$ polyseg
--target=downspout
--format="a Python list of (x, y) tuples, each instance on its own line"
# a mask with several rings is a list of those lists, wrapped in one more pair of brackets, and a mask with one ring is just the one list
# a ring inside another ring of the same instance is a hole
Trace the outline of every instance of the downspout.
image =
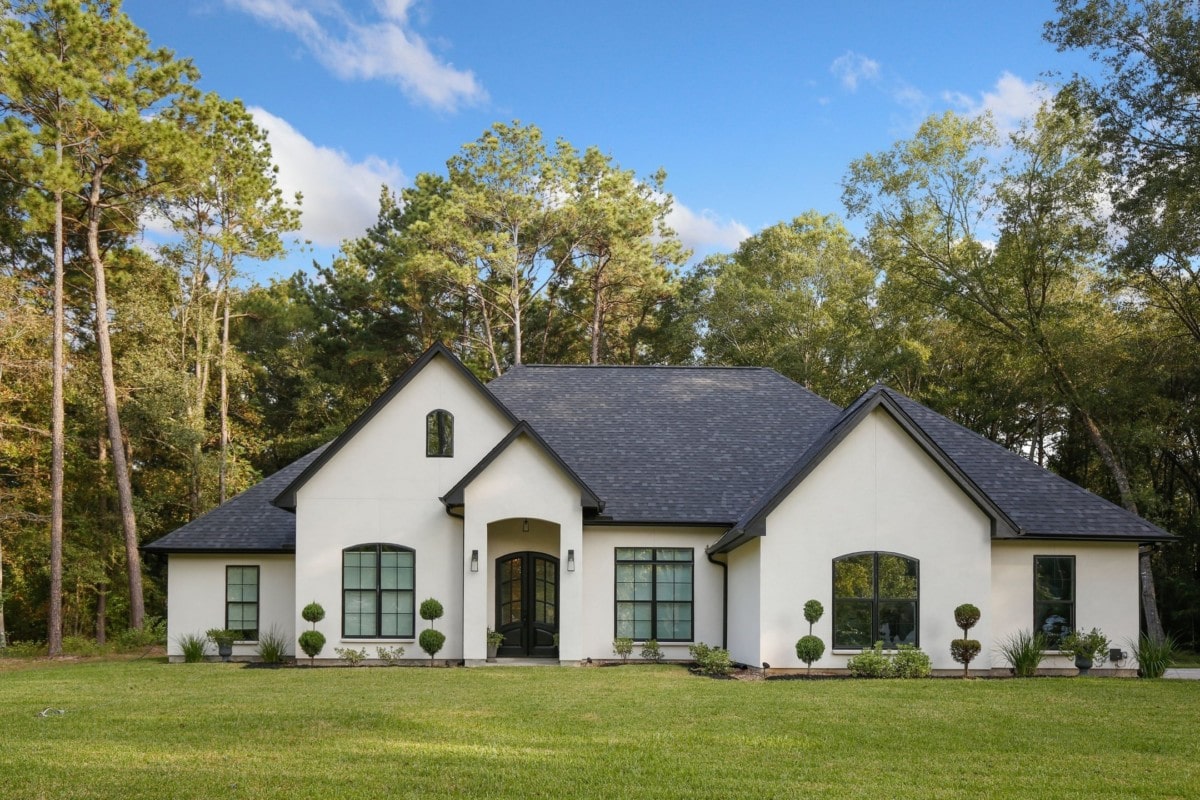
[(706, 557), (712, 563), (721, 567), (723, 572), (722, 591), (722, 639), (721, 648), (727, 650), (728, 644), (727, 638), (728, 632), (728, 566), (726, 562), (716, 560), (713, 555), (706, 550)]

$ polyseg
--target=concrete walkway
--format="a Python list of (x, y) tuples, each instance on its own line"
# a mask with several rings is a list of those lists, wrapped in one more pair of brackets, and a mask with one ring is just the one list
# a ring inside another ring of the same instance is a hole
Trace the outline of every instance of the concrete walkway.
[(1170, 679), (1191, 680), (1200, 680), (1200, 668), (1176, 668), (1172, 669), (1167, 669), (1164, 674), (1164, 678)]

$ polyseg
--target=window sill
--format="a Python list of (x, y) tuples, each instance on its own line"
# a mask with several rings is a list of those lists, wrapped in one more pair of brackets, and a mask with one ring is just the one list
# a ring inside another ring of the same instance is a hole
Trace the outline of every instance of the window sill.
[(343, 637), (339, 640), (344, 643), (376, 643), (380, 644), (399, 643), (412, 643), (416, 641), (416, 637), (408, 638), (369, 637), (368, 637)]

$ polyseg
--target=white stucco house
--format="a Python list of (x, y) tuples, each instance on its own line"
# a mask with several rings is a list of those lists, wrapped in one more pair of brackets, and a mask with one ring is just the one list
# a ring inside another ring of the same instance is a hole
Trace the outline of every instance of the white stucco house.
[[(657, 639), (669, 658), (684, 659), (694, 641), (726, 646), (735, 662), (775, 670), (802, 669), (793, 645), (807, 630), (801, 607), (815, 597), (827, 610), (814, 631), (828, 646), (816, 669), (841, 670), (850, 656), (877, 641), (918, 644), (941, 670), (961, 669), (950, 658), (955, 606), (973, 602), (983, 613), (972, 635), (984, 644), (973, 668), (1007, 670), (995, 645), (1017, 631), (1100, 627), (1117, 644), (1136, 638), (1139, 627), (1138, 547), (1171, 535), (881, 385), (842, 410), (768, 368), (518, 366), (484, 386), (445, 347), (435, 344), (339, 437), (210, 512), (144, 548), (168, 555), (169, 656), (181, 659), (177, 637), (221, 626), (244, 632), (234, 655), (253, 656), (259, 632), (275, 628), (293, 643), (306, 626), (299, 611), (312, 600), (326, 608), (324, 658), (335, 659), (334, 647), (406, 647), (405, 658), (426, 659), (415, 640), (424, 624), (415, 610), (429, 596), (444, 604), (442, 658), (472, 665), (485, 660), (488, 627), (506, 634), (499, 656), (578, 662), (612, 658), (613, 638)], [(1050, 657), (1044, 667), (1068, 667), (1066, 658)]]

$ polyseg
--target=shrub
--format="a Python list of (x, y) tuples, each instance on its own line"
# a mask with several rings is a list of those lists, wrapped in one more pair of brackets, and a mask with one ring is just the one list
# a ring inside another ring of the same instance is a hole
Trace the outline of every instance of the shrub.
[(419, 644), (423, 651), (430, 656), (432, 667), (434, 662), (434, 657), (441, 649), (444, 644), (446, 638), (444, 634), (432, 628), (421, 631), (419, 638)]
[(322, 621), (325, 616), (325, 611), (319, 603), (311, 602), (303, 608), (301, 615), (304, 620), (311, 623), (315, 626), (316, 623)]
[(1045, 634), (1041, 631), (1020, 630), (1004, 639), (999, 646), (1000, 654), (1010, 663), (1014, 676), (1022, 678), (1035, 676), (1043, 659), (1047, 643)]
[(181, 650), (185, 663), (195, 663), (202, 662), (205, 658), (208, 641), (206, 636), (196, 633), (190, 633), (178, 637), (177, 642)]
[(891, 659), (882, 652), (883, 642), (879, 641), (871, 650), (865, 650), (849, 659), (847, 663), (847, 668), (853, 676), (865, 678), (887, 678), (893, 676), (893, 664)]
[(45, 642), (29, 641), (10, 641), (3, 650), (0, 650), (4, 657), (9, 658), (35, 658), (47, 656), (47, 646)]
[(963, 632), (963, 638), (952, 640), (950, 651), (953, 659), (964, 666), (963, 677), (967, 678), (969, 674), (969, 663), (978, 655), (982, 648), (980, 641), (968, 638), (968, 632), (979, 620), (981, 616), (980, 610), (974, 605), (968, 603), (955, 607), (954, 614), (956, 623)]
[(931, 675), (931, 658), (915, 645), (905, 644), (898, 644), (896, 653), (892, 658), (892, 673), (895, 678), (925, 678)]
[(277, 664), (282, 663), (287, 654), (286, 651), (287, 643), (284, 636), (277, 627), (273, 626), (268, 632), (260, 632), (257, 653), (262, 662), (268, 664)]
[(334, 647), (334, 652), (350, 666), (357, 666), (363, 663), (367, 657), (367, 653), (365, 648), (359, 649)]
[(395, 666), (404, 654), (406, 649), (402, 646), (398, 646), (390, 648), (381, 646), (376, 648), (378, 659), (388, 666)]
[(1089, 632), (1081, 633), (1077, 630), (1068, 632), (1061, 640), (1059, 646), (1060, 650), (1070, 654), (1077, 658), (1089, 659), (1097, 666), (1107, 661), (1107, 653), (1110, 643), (1109, 639), (1097, 628), (1092, 628)]
[(84, 657), (91, 657), (103, 655), (110, 652), (110, 648), (105, 645), (98, 644), (93, 638), (82, 636), (64, 636), (62, 642), (62, 652), (68, 654)]
[(640, 652), (641, 658), (654, 663), (662, 662), (664, 655), (661, 648), (656, 639), (646, 640)]
[(809, 634), (812, 634), (812, 627), (823, 615), (824, 610), (822, 604), (817, 599), (811, 599), (805, 603), (803, 611), (805, 618), (809, 625)]
[(722, 648), (709, 646), (701, 641), (689, 647), (689, 652), (695, 660), (698, 670), (702, 674), (710, 676), (724, 676), (732, 673), (732, 663), (728, 651)]
[(434, 598), (429, 598), (421, 603), (419, 610), (421, 618), (431, 622), (442, 617), (444, 612), (442, 604)]
[(1139, 666), (1139, 676), (1146, 678), (1161, 678), (1173, 661), (1173, 657), (1177, 649), (1177, 643), (1170, 635), (1166, 636), (1161, 643), (1157, 643), (1142, 633), (1136, 642), (1130, 645)]
[(130, 628), (120, 632), (115, 637), (115, 644), (118, 651), (126, 651), (143, 649), (149, 647), (165, 645), (167, 640), (167, 624), (164, 618), (152, 615), (145, 617), (142, 629)]
[(809, 674), (811, 674), (811, 664), (821, 658), (825, 649), (824, 642), (818, 637), (810, 634), (803, 637), (796, 642), (795, 649), (798, 658), (807, 665)]
[(320, 654), (326, 642), (324, 635), (314, 629), (301, 632), (298, 640), (301, 648), (306, 655), (310, 658), (310, 666), (315, 662), (315, 657)]
[(612, 648), (614, 653), (622, 658), (622, 663), (627, 662), (628, 656), (632, 653), (633, 647), (633, 639), (628, 637), (618, 637), (613, 640)]

